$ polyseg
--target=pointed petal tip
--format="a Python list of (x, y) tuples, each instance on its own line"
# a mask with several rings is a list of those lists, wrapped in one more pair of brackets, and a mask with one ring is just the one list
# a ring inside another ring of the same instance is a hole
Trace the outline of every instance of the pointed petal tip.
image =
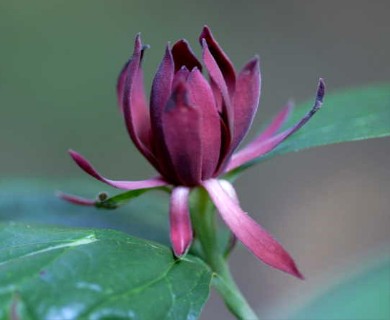
[(134, 53), (135, 53), (142, 50), (142, 44), (140, 31), (138, 34), (137, 32), (134, 42)]
[(260, 68), (260, 59), (258, 55), (257, 55), (252, 58), (252, 59), (247, 62), (243, 69), (243, 71), (249, 72), (253, 72), (255, 70)]
[(177, 248), (173, 247), (172, 249), (175, 257), (179, 259), (181, 259), (185, 257), (190, 247), (190, 244), (189, 244), (184, 247)]
[(199, 40), (201, 42), (207, 37), (211, 37), (212, 35), (211, 31), (208, 25), (204, 25), (202, 31), (200, 35)]
[(80, 157), (80, 154), (74, 150), (72, 149), (68, 149), (68, 152), (71, 157), (76, 161), (76, 158)]
[(322, 103), (323, 102), (323, 98), (325, 94), (325, 89), (326, 89), (324, 80), (322, 79), (324, 78), (319, 78), (319, 80), (317, 90), (317, 95), (316, 100)]
[(299, 270), (295, 263), (291, 257), (291, 261), (289, 267), (288, 265), (286, 270), (284, 270), (284, 271), (289, 274), (301, 280), (305, 280), (305, 277), (303, 275)]

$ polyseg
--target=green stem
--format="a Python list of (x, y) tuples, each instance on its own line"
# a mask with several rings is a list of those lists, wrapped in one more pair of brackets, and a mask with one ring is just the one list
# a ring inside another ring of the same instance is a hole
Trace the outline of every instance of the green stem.
[(226, 305), (229, 309), (238, 319), (253, 320), (257, 320), (258, 318), (240, 291), (233, 278), (226, 260), (223, 255), (223, 251), (218, 247), (217, 230), (215, 217), (215, 213), (207, 194), (203, 189), (196, 190), (196, 200), (193, 225), (197, 236), (200, 242), (205, 260), (214, 272), (215, 276), (213, 280), (213, 284), (223, 299)]

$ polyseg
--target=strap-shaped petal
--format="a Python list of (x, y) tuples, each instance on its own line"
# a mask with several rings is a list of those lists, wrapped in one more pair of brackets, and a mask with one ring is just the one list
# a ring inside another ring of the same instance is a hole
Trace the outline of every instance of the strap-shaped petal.
[(82, 156), (73, 150), (69, 150), (69, 153), (73, 159), (81, 169), (96, 179), (109, 185), (115, 188), (126, 190), (134, 190), (139, 189), (152, 188), (160, 186), (164, 186), (168, 184), (166, 181), (159, 177), (154, 178), (146, 180), (136, 181), (123, 181), (111, 180), (106, 178), (99, 174), (91, 164)]
[(261, 143), (261, 142), (273, 137), (281, 128), (287, 120), (291, 113), (294, 107), (294, 103), (291, 100), (287, 102), (287, 103), (281, 110), (274, 118), (268, 126), (260, 133), (258, 137), (253, 140), (250, 144), (255, 143)]
[(260, 89), (261, 83), (259, 63), (259, 58), (257, 57), (248, 62), (244, 67), (238, 76), (236, 84), (236, 88), (233, 99), (234, 117), (234, 135), (231, 148), (233, 152), (248, 132), (258, 107), (260, 96)]
[(202, 119), (199, 134), (201, 136), (202, 146), (202, 179), (204, 180), (210, 178), (216, 170), (220, 154), (221, 146), (221, 121), (216, 106), (215, 100), (209, 84), (201, 73), (199, 69), (194, 68), (188, 78), (187, 83), (189, 90), (189, 97), (191, 104), (195, 106), (198, 110)]
[(237, 167), (237, 162), (241, 161), (245, 158), (245, 154), (249, 155), (253, 150), (258, 150), (260, 145), (263, 145), (264, 151), (271, 147), (276, 142), (272, 138), (280, 129), (288, 118), (293, 108), (293, 104), (292, 101), (289, 101), (286, 106), (282, 109), (272, 121), (259, 136), (250, 142), (244, 149), (233, 155), (232, 159), (229, 162), (226, 171), (229, 171)]
[(86, 206), (95, 206), (96, 202), (96, 200), (87, 199), (82, 197), (77, 196), (61, 192), (56, 192), (56, 196), (66, 201), (77, 205)]
[(281, 245), (264, 229), (258, 224), (246, 213), (242, 210), (235, 199), (230, 196), (231, 192), (226, 192), (226, 182), (223, 188), (219, 181), (214, 179), (211, 179), (203, 182), (203, 185), (208, 192), (212, 200), (219, 212), (222, 218), (234, 234), (255, 256), (265, 263), (275, 268), (302, 279), (303, 277), (299, 271), (294, 261)]
[(175, 72), (177, 72), (184, 65), (187, 69), (191, 71), (195, 67), (201, 70), (202, 70), (202, 66), (201, 64), (194, 54), (187, 41), (183, 39), (178, 41), (173, 45), (172, 50), (173, 60), (174, 58)]
[[(237, 168), (246, 163), (257, 158), (262, 156), (271, 151), (275, 148), (290, 136), (300, 129), (304, 125), (308, 122), (311, 118), (321, 107), (323, 102), (323, 98), (325, 93), (325, 85), (322, 79), (320, 79), (318, 84), (316, 97), (315, 102), (311, 110), (296, 124), (292, 127), (279, 134), (264, 140), (265, 139), (256, 139), (246, 147), (233, 155), (225, 170), (227, 172)], [(284, 115), (282, 114), (281, 118), (283, 119)], [(285, 112), (286, 110), (281, 111)]]
[(236, 77), (234, 68), (232, 63), (213, 36), (208, 26), (205, 25), (199, 38), (201, 45), (204, 46), (203, 42), (205, 41), (220, 70), (221, 70), (223, 77), (227, 85), (230, 94), (232, 95), (235, 90), (235, 85)]
[(118, 79), (117, 87), (118, 99), (122, 110), (124, 114), (126, 126), (130, 136), (136, 146), (143, 155), (153, 164), (155, 163), (154, 157), (151, 152), (151, 143), (150, 145), (151, 131), (150, 118), (145, 97), (143, 83), (143, 73), (141, 67), (141, 63), (144, 47), (143, 48), (139, 33), (135, 40), (134, 51), (132, 56), (128, 63), (124, 67)]
[(183, 81), (177, 85), (166, 107), (162, 117), (164, 141), (175, 172), (181, 184), (188, 186), (193, 186), (198, 184), (201, 180), (202, 139), (200, 130), (201, 126), (201, 118), (199, 110), (189, 104), (188, 89), (186, 85)]
[(192, 242), (193, 235), (189, 207), (189, 197), (190, 189), (186, 187), (180, 187), (175, 187), (172, 191), (170, 201), (170, 235), (172, 246), (174, 252), (177, 257), (183, 256), (188, 250)]

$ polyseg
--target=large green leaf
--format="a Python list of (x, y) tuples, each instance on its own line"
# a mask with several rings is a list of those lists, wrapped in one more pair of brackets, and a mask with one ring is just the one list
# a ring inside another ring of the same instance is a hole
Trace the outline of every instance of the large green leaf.
[[(257, 159), (241, 167), (238, 171), (251, 166), (256, 163), (274, 156), (313, 147), (337, 143), (389, 136), (390, 134), (390, 84), (383, 84), (377, 86), (351, 89), (343, 92), (335, 93), (328, 93), (324, 99), (324, 104), (321, 110), (301, 129), (286, 140), (274, 150), (265, 156)], [(313, 101), (311, 100), (295, 109), (285, 127), (290, 127), (295, 123), (311, 108)]]
[(189, 256), (181, 260), (175, 260), (170, 249), (159, 244), (128, 236), (120, 232), (109, 230), (42, 227), (10, 223), (0, 225), (0, 319), (35, 319), (40, 320), (67, 319), (196, 319), (208, 297), (211, 278), (211, 272), (203, 262), (196, 258)]

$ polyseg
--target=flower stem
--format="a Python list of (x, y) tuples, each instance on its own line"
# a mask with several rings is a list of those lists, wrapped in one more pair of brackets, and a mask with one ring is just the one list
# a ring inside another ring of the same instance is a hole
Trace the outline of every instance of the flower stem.
[(194, 209), (193, 225), (198, 239), (201, 245), (204, 259), (211, 268), (215, 274), (213, 284), (221, 296), (229, 310), (239, 319), (252, 320), (257, 320), (258, 318), (240, 291), (233, 278), (223, 252), (218, 246), (217, 229), (215, 217), (215, 211), (211, 203), (205, 190), (199, 189), (195, 192), (196, 200), (194, 203)]

